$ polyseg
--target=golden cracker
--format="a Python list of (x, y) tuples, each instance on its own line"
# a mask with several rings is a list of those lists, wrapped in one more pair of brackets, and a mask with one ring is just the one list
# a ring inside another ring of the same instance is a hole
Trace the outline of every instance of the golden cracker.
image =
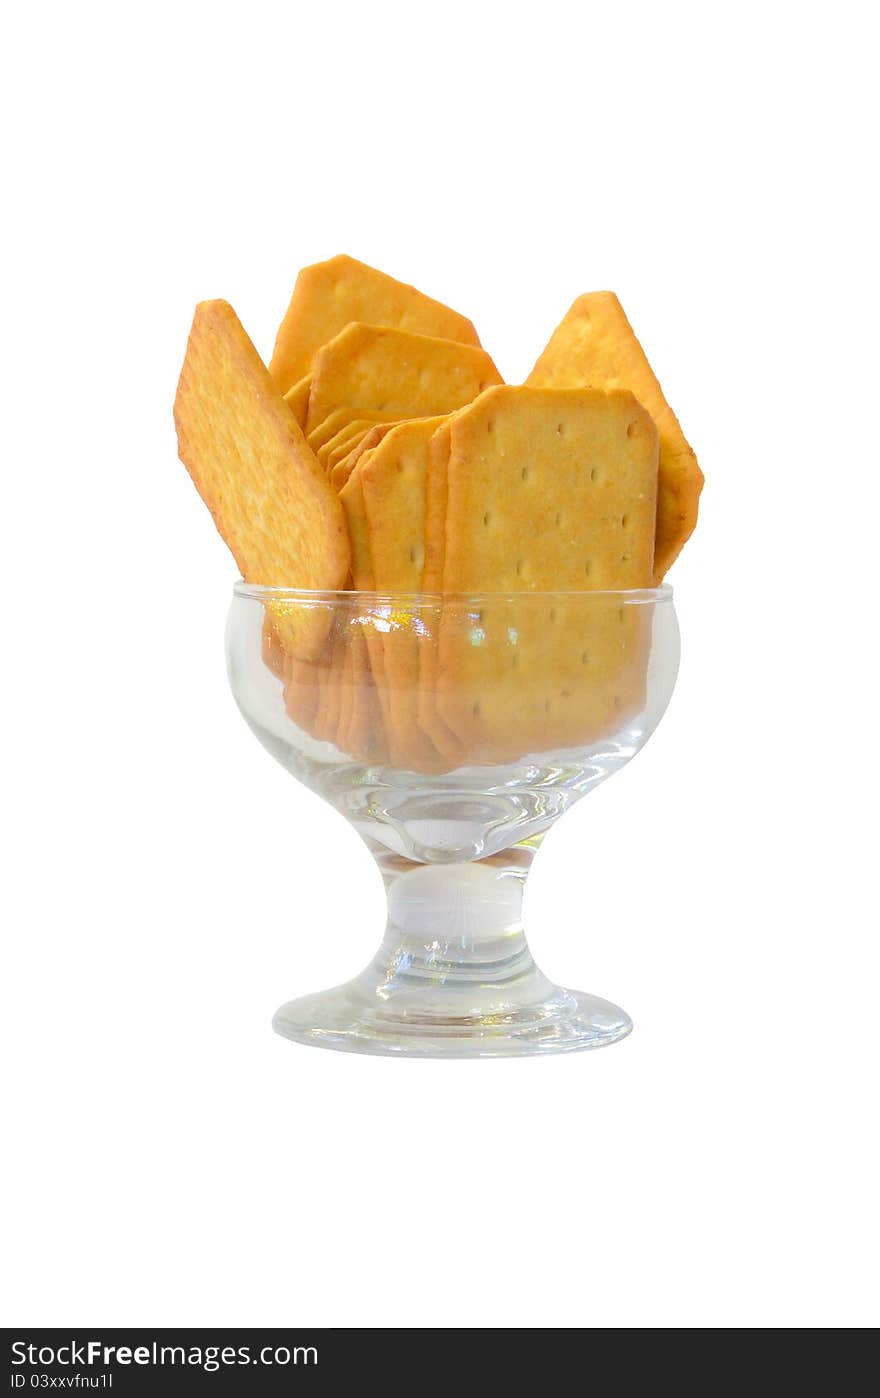
[(696, 525), (703, 474), (617, 297), (612, 292), (597, 292), (578, 297), (557, 329), (526, 380), (530, 386), (548, 388), (570, 388), (586, 386), (630, 389), (651, 415), (659, 431), (659, 467), (655, 554), (653, 577), (655, 585), (661, 581)]
[(265, 614), (262, 625), (262, 654), (263, 662), (277, 678), (284, 680), (289, 657), (282, 644), (270, 614)]
[(316, 453), (345, 427), (356, 421), (379, 424), (399, 420), (396, 414), (346, 406), (337, 408), (322, 421), (311, 428), (307, 438), (309, 446)]
[[(360, 478), (356, 473), (347, 484), (340, 496), (346, 515), (352, 547), (352, 586), (358, 591), (371, 592), (375, 589), (368, 526)], [(379, 608), (378, 614), (371, 605), (365, 605), (362, 612), (362, 622), (373, 686), (376, 692), (377, 703), (372, 710), (375, 719), (384, 725), (385, 735), (381, 740), (377, 734), (375, 746), (377, 751), (390, 751), (396, 766), (395, 752), (392, 742), (392, 727), (386, 682), (380, 625), (385, 626), (385, 608)]]
[(347, 649), (344, 629), (338, 625), (333, 632), (330, 645), (324, 655), (324, 663), (321, 667), (319, 679), (317, 709), (315, 719), (315, 736), (332, 744), (336, 742), (342, 696), (342, 676), (344, 669)]
[[(569, 748), (609, 733), (642, 702), (644, 691), (644, 609), (584, 601), (583, 590), (639, 589), (651, 586), (658, 454), (657, 427), (630, 392), (540, 389), (494, 388), (450, 420), (442, 558), (425, 567), (441, 568), (444, 594), (489, 594), (470, 606), (467, 627), (457, 609), (447, 608), (441, 628), (434, 681), (436, 712), (463, 744), (470, 762), (499, 762), (530, 752)], [(492, 594), (530, 592), (561, 594), (514, 609)], [(516, 614), (513, 637), (508, 620)], [(585, 612), (591, 624), (583, 635)]]
[(283, 391), (288, 389), (308, 372), (317, 351), (349, 323), (356, 321), (403, 329), (479, 346), (479, 338), (469, 319), (415, 289), (344, 254), (300, 270), (287, 312), (278, 331), (269, 371)]
[(374, 587), (381, 592), (419, 593), (422, 589), (429, 447), (437, 428), (447, 420), (441, 416), (407, 421), (392, 427), (356, 472), (361, 484), (367, 518)]
[(502, 382), (490, 357), (480, 348), (449, 340), (366, 324), (350, 324), (320, 349), (314, 360), (307, 421), (307, 436), (311, 436), (332, 414), (344, 408), (361, 410), (355, 416), (381, 415), (406, 418), (450, 412), (472, 400), (484, 387)]
[(346, 424), (317, 451), (318, 460), (332, 480), (332, 467), (352, 451), (352, 450), (375, 425), (371, 420), (357, 419)]
[[(449, 418), (437, 428), (429, 444), (424, 533), (424, 563), (422, 579), (422, 592), (427, 595), (440, 594), (443, 589), (446, 525), (447, 480), (453, 418)], [(464, 765), (467, 755), (465, 747), (438, 712), (436, 701), (440, 635), (443, 613), (439, 603), (436, 609), (425, 609), (427, 635), (420, 649), (420, 663), (417, 711), (419, 726), (440, 754), (453, 766)]]
[(375, 424), (368, 421), (361, 420), (349, 425), (351, 431), (345, 429), (334, 438), (332, 445), (328, 444), (325, 450), (325, 468), (332, 484), (333, 480), (333, 472), (338, 465), (356, 452), (367, 435), (376, 429), (380, 432), (379, 440), (386, 429), (389, 429), (397, 423)]
[[(345, 584), (350, 555), (344, 516), (337, 497), (307, 445), (297, 421), (272, 381), (232, 308), (221, 300), (197, 306), (174, 405), (180, 455), (246, 581), (261, 585), (309, 589), (336, 589)], [(284, 647), (303, 656), (312, 653), (324, 637), (327, 621), (316, 614), (289, 606), (274, 616)]]
[(355, 475), (342, 490), (339, 497), (345, 513), (351, 545), (352, 559), (351, 575), (354, 589), (360, 591), (373, 591), (373, 574), (369, 535), (360, 479)]
[(332, 467), (330, 473), (331, 484), (340, 492), (349, 479), (355, 468), (364, 455), (380, 442), (386, 433), (396, 426), (396, 422), (381, 424), (375, 424), (346, 456)]
[(311, 375), (306, 375), (294, 385), (284, 394), (284, 398), (303, 430), (306, 424), (311, 380)]
[(389, 611), (386, 633), (381, 637), (389, 710), (388, 737), (395, 763), (419, 771), (447, 770), (449, 765), (418, 725), (418, 699), (420, 650), (433, 642), (423, 630), (427, 618), (424, 607), (408, 605), (406, 594), (418, 594), (422, 588), (429, 446), (434, 432), (446, 419), (437, 417), (403, 423), (391, 429), (355, 470), (349, 484), (360, 482), (368, 530), (373, 582), (377, 592), (400, 594), (400, 602)]
[(548, 390), (505, 386), (488, 390), (477, 402), (451, 417), (442, 591), (455, 593), (651, 587), (657, 466), (657, 431), (648, 413), (628, 391)]
[(320, 674), (319, 663), (312, 661), (302, 661), (290, 656), (288, 663), (283, 693), (286, 711), (294, 723), (302, 730), (314, 736), (315, 723), (318, 706), (320, 682)]
[(344, 620), (342, 663), (339, 670), (339, 703), (335, 734), (333, 740), (337, 748), (343, 752), (348, 752), (348, 733), (353, 707), (353, 662), (354, 650), (358, 637), (351, 633)]
[(352, 662), (351, 669), (351, 702), (345, 734), (340, 733), (346, 752), (360, 762), (369, 765), (388, 761), (389, 753), (385, 738), (381, 700), (381, 687), (372, 665), (373, 642), (380, 639), (368, 626), (362, 631), (355, 631), (351, 637)]

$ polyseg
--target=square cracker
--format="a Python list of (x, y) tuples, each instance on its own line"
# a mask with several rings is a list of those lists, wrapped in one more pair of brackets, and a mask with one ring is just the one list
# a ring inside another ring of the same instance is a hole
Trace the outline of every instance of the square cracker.
[(349, 639), (351, 652), (351, 666), (348, 676), (351, 692), (344, 725), (341, 720), (337, 743), (343, 750), (358, 761), (368, 765), (388, 761), (389, 753), (386, 745), (381, 701), (382, 689), (372, 663), (373, 643), (377, 638), (371, 628), (369, 616), (365, 613), (363, 630), (354, 629)]
[(311, 375), (306, 375), (284, 394), (284, 398), (300, 425), (304, 430), (306, 422), (311, 381)]
[[(432, 685), (437, 714), (464, 746), (468, 762), (500, 762), (531, 752), (566, 749), (608, 734), (644, 701), (646, 607), (611, 605), (603, 590), (640, 589), (651, 585), (658, 454), (657, 430), (649, 415), (629, 392), (494, 388), (448, 421), (431, 461), (436, 510), (445, 515), (441, 539), (429, 520), (425, 570), (429, 581), (441, 574), (443, 593), (463, 594), (462, 602), (445, 606)], [(531, 591), (558, 595), (518, 604), (496, 595)], [(468, 594), (490, 594), (468, 602)]]
[(322, 449), (325, 468), (332, 483), (334, 468), (355, 453), (369, 434), (378, 428), (379, 436), (373, 442), (380, 440), (385, 431), (391, 429), (397, 423), (376, 424), (363, 420), (358, 420), (344, 429)]
[(361, 486), (359, 476), (355, 474), (340, 493), (339, 497), (345, 512), (352, 552), (352, 566), (351, 573), (353, 589), (360, 591), (374, 591), (371, 549)]
[(285, 676), (284, 693), (285, 707), (290, 718), (305, 732), (314, 735), (320, 684), (320, 661), (303, 661), (290, 656)]
[(361, 486), (370, 549), (373, 583), (378, 592), (400, 594), (400, 600), (389, 612), (381, 640), (389, 715), (388, 729), (389, 743), (396, 765), (424, 772), (448, 770), (450, 764), (418, 724), (420, 651), (433, 643), (433, 609), (409, 603), (406, 594), (419, 594), (422, 586), (429, 447), (436, 428), (446, 419), (436, 417), (405, 422), (391, 429), (355, 469), (344, 493)]
[(372, 450), (398, 422), (375, 424), (345, 456), (330, 468), (330, 479), (335, 489), (340, 492), (351, 476), (358, 463), (366, 453)]
[(310, 437), (333, 413), (345, 408), (362, 410), (352, 416), (365, 417), (372, 413), (403, 418), (448, 413), (471, 401), (487, 386), (502, 383), (496, 367), (483, 349), (449, 340), (360, 323), (350, 324), (316, 354), (312, 370), (306, 433)]
[(313, 730), (313, 735), (320, 740), (335, 744), (342, 702), (343, 677), (348, 649), (344, 629), (336, 623), (331, 633), (319, 667), (317, 701)]
[(374, 587), (381, 592), (420, 593), (424, 566), (424, 536), (429, 446), (437, 428), (447, 420), (443, 415), (406, 421), (391, 427), (355, 472), (361, 483), (366, 511)]
[[(342, 507), (304, 438), (300, 426), (266, 370), (232, 308), (225, 301), (209, 301), (197, 306), (174, 405), (179, 453), (246, 581), (262, 585), (309, 589), (337, 589), (344, 585), (349, 569), (350, 551)], [(322, 643), (327, 619), (292, 606), (273, 611), (278, 639), (292, 653), (307, 657)]]
[(307, 373), (318, 349), (352, 321), (357, 321), (398, 328), (479, 346), (479, 338), (469, 319), (411, 287), (348, 256), (342, 255), (301, 270), (287, 311), (278, 332), (269, 371), (284, 392)]
[(277, 634), (271, 615), (267, 614), (263, 617), (262, 630), (262, 656), (263, 662), (276, 677), (285, 681), (289, 664), (289, 658)]
[[(424, 559), (422, 590), (427, 595), (440, 594), (443, 590), (446, 526), (447, 480), (453, 418), (449, 417), (437, 428), (429, 444), (424, 533)], [(440, 636), (443, 612), (438, 602), (438, 609), (433, 613), (429, 639), (421, 646), (418, 703), (418, 719), (420, 727), (451, 766), (465, 765), (468, 756), (466, 747), (450, 729), (438, 712), (436, 698)]]
[(333, 410), (322, 422), (312, 426), (307, 436), (308, 444), (316, 454), (345, 427), (350, 426), (352, 422), (380, 423), (400, 420), (394, 412), (381, 412), (347, 405)]
[(290, 718), (307, 733), (312, 733), (317, 706), (319, 656), (317, 661), (303, 661), (291, 655), (285, 650), (278, 637), (272, 615), (267, 612), (263, 619), (262, 634), (262, 661), (282, 683), (282, 690), (285, 707)]
[(651, 415), (659, 430), (659, 473), (653, 582), (660, 583), (695, 527), (703, 476), (692, 451), (615, 294), (601, 291), (578, 297), (552, 336), (526, 382), (536, 388), (569, 388), (586, 387), (630, 389)]
[[(390, 741), (391, 730), (380, 628), (386, 624), (385, 608), (367, 604), (361, 609), (359, 633), (365, 644), (365, 652), (360, 650), (356, 658), (359, 692), (352, 717), (353, 731), (357, 733), (358, 756), (379, 760), (377, 754), (387, 755), (390, 745), (378, 731), (383, 726)], [(352, 545), (352, 584), (357, 591), (373, 592), (374, 584), (368, 527), (359, 476), (354, 476), (340, 496), (345, 511)], [(369, 739), (367, 729), (371, 721), (376, 729), (373, 738)]]
[(356, 419), (343, 427), (317, 450), (317, 457), (332, 481), (332, 467), (350, 453), (363, 438), (376, 424), (367, 419)]
[(347, 751), (346, 743), (353, 705), (353, 672), (355, 637), (345, 625), (340, 635), (342, 658), (338, 676), (339, 697), (338, 714), (332, 740), (340, 751)]

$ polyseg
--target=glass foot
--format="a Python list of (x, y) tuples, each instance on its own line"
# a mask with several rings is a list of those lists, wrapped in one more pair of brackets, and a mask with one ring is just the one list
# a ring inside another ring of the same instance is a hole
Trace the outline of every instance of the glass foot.
[(389, 913), (384, 941), (372, 963), (354, 981), (289, 1002), (278, 1011), (273, 1021), (277, 1033), (296, 1041), (338, 1050), (395, 1056), (452, 1058), (560, 1053), (601, 1047), (626, 1036), (633, 1027), (627, 1014), (604, 999), (557, 987), (541, 973), (531, 956), (521, 922), (522, 887), (534, 850), (530, 842), (478, 863), (441, 866), (416, 866), (402, 859), (384, 859)]
[(405, 1007), (382, 1002), (381, 991), (369, 992), (359, 978), (347, 984), (286, 1003), (276, 1014), (272, 1025), (280, 1035), (298, 1042), (341, 1051), (403, 1057), (463, 1058), (558, 1053), (595, 1049), (615, 1042), (630, 1033), (633, 1024), (624, 1011), (601, 998), (548, 985), (550, 991), (540, 1002), (515, 1005), (504, 999), (478, 1007), (450, 994), (455, 1003), (441, 1010), (437, 1004)]

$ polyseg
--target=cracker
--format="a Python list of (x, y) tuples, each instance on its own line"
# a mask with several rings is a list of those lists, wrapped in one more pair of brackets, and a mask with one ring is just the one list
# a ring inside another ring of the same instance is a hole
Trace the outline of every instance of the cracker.
[(325, 468), (332, 483), (333, 471), (338, 464), (357, 451), (366, 436), (376, 428), (382, 433), (397, 423), (376, 424), (360, 419), (344, 429), (323, 449)]
[(339, 693), (338, 714), (332, 740), (340, 751), (348, 752), (348, 731), (352, 715), (354, 682), (353, 677), (353, 669), (354, 649), (358, 638), (348, 629), (346, 618), (341, 621), (344, 628), (341, 639), (342, 645), (342, 658), (338, 673), (338, 689)]
[(435, 700), (437, 712), (461, 740), (465, 755), (458, 765), (491, 765), (518, 760), (527, 754), (560, 754), (608, 740), (644, 710), (653, 607), (634, 603), (612, 606), (607, 592), (585, 592), (578, 594), (535, 594), (534, 602), (519, 599), (513, 604), (485, 597), (473, 605), (447, 603), (440, 629)]
[(375, 424), (349, 453), (332, 467), (330, 473), (331, 482), (337, 491), (341, 491), (353, 472), (356, 466), (363, 456), (379, 443), (387, 432), (391, 430), (398, 423), (392, 422), (384, 424)]
[(348, 423), (318, 449), (317, 456), (329, 477), (333, 466), (351, 452), (354, 448), (376, 424), (366, 419), (357, 419)]
[(355, 630), (350, 639), (352, 655), (351, 672), (351, 700), (345, 732), (340, 726), (340, 742), (344, 750), (359, 761), (368, 765), (388, 760), (389, 753), (385, 738), (381, 700), (381, 687), (374, 671), (372, 653), (380, 637), (371, 629), (369, 616), (364, 614), (364, 630)]
[(397, 328), (478, 346), (480, 341), (470, 320), (413, 288), (343, 254), (303, 269), (298, 276), (291, 302), (279, 329), (270, 365), (270, 373), (284, 392), (307, 373), (318, 349), (353, 320)]
[[(335, 589), (345, 585), (351, 554), (343, 514), (338, 497), (323, 474), (290, 408), (284, 401), (231, 307), (224, 301), (202, 302), (196, 309), (174, 406), (180, 455), (234, 557), (243, 578), (255, 584), (308, 589)], [(317, 613), (290, 606), (275, 617), (284, 647), (303, 656), (313, 653), (326, 633), (326, 620)]]
[(528, 378), (528, 385), (544, 388), (572, 388), (584, 386), (630, 389), (651, 415), (659, 431), (659, 473), (653, 582), (659, 584), (695, 527), (703, 475), (692, 451), (615, 294), (599, 291), (579, 297), (555, 331)]
[(421, 591), (424, 566), (424, 535), (427, 493), (428, 452), (431, 440), (438, 427), (447, 420), (441, 416), (405, 421), (392, 427), (355, 474), (360, 478), (367, 518), (374, 585), (379, 592), (417, 593)]
[(306, 375), (284, 394), (284, 398), (300, 425), (304, 430), (306, 422), (311, 381), (311, 375)]
[(449, 592), (641, 588), (651, 586), (657, 467), (657, 432), (649, 415), (628, 391), (539, 390), (522, 387), (499, 387), (486, 392), (479, 401), (451, 418), (442, 589)]
[(286, 675), (286, 670), (289, 658), (282, 644), (271, 615), (265, 613), (262, 625), (262, 654), (263, 662), (277, 678), (284, 680)]
[(439, 417), (404, 422), (391, 429), (355, 470), (346, 490), (361, 488), (369, 540), (373, 585), (378, 592), (400, 594), (400, 599), (389, 612), (386, 631), (381, 638), (385, 681), (388, 693), (388, 737), (395, 764), (420, 771), (442, 771), (450, 766), (418, 724), (418, 691), (421, 648), (433, 642), (425, 629), (432, 619), (429, 609), (408, 605), (406, 594), (418, 594), (422, 587), (429, 445), (434, 432), (446, 419)]
[[(424, 535), (424, 560), (422, 588), (424, 594), (438, 594), (443, 590), (448, 467), (451, 444), (452, 417), (435, 430), (429, 446)], [(440, 632), (443, 614), (440, 605), (429, 614), (428, 634), (420, 650), (420, 665), (417, 707), (419, 726), (452, 766), (465, 765), (467, 750), (438, 712), (436, 700)]]
[(447, 484), (452, 422), (451, 418), (435, 430), (429, 445), (429, 458), (427, 483), (422, 591), (427, 594), (442, 593), (445, 551)]
[(319, 671), (317, 706), (313, 732), (315, 736), (324, 741), (336, 744), (342, 696), (342, 675), (344, 670), (347, 648), (343, 627), (336, 626), (333, 631)]
[(285, 705), (288, 715), (298, 727), (310, 734), (314, 733), (318, 705), (320, 682), (320, 668), (314, 661), (303, 661), (289, 656), (283, 693)]
[(399, 420), (398, 415), (392, 412), (382, 412), (346, 405), (335, 409), (325, 417), (323, 421), (312, 426), (307, 437), (309, 446), (316, 453), (344, 428), (355, 422), (381, 423)]
[(361, 591), (373, 591), (373, 577), (372, 560), (369, 535), (360, 479), (356, 474), (340, 493), (339, 498), (344, 509), (351, 543), (352, 561), (351, 575), (354, 589)]
[[(391, 720), (386, 682), (381, 628), (387, 625), (386, 608), (366, 605), (361, 609), (361, 630), (366, 646), (369, 675), (362, 668), (360, 682), (363, 689), (369, 684), (374, 690), (373, 697), (359, 696), (355, 716), (361, 724), (358, 741), (360, 752), (369, 751), (386, 755), (390, 747), (396, 766), (396, 755), (391, 744)], [(352, 580), (355, 590), (373, 592), (374, 580), (368, 528), (360, 479), (356, 474), (349, 482), (340, 497), (345, 510), (352, 544)], [(362, 728), (366, 722), (365, 713), (369, 714), (378, 730), (384, 726), (388, 744), (377, 730), (373, 742), (368, 745)]]
[(284, 703), (289, 716), (299, 727), (308, 733), (312, 731), (317, 705), (318, 672), (316, 662), (300, 660), (286, 650), (278, 634), (273, 616), (267, 610), (262, 623), (262, 654), (264, 663), (277, 678), (281, 680)]
[[(605, 598), (584, 599), (583, 590), (637, 589), (651, 586), (658, 454), (658, 433), (650, 416), (628, 391), (494, 388), (449, 421), (445, 471), (445, 522), (440, 540), (430, 521), (426, 536), (426, 587), (442, 569), (443, 593), (486, 594), (552, 591), (560, 595), (512, 609), (498, 597), (446, 606), (441, 626), (433, 685), (437, 713), (462, 743), (470, 761), (499, 762), (533, 751), (564, 749), (609, 733), (644, 700), (644, 608), (611, 606)], [(444, 464), (438, 447), (435, 493), (441, 496)]]
[(360, 323), (350, 324), (318, 351), (313, 365), (306, 434), (310, 436), (335, 412), (345, 408), (362, 410), (355, 415), (363, 418), (372, 413), (388, 417), (408, 418), (449, 412), (471, 401), (486, 387), (502, 381), (490, 357), (480, 348), (450, 340)]

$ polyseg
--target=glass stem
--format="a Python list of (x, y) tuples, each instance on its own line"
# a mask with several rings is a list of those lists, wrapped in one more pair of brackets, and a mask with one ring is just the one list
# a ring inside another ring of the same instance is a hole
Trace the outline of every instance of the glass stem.
[(521, 922), (524, 884), (541, 836), (535, 836), (481, 860), (420, 863), (372, 844), (371, 848), (384, 875), (388, 898), (388, 918), (384, 940), (370, 964), (350, 982), (284, 1004), (275, 1015), (275, 1028), (289, 1038), (329, 1047), (385, 1054), (442, 1057), (496, 1056), (597, 1047), (624, 1036), (632, 1026), (626, 1014), (606, 1001), (553, 985), (533, 963)]
[(444, 864), (421, 864), (372, 846), (385, 881), (388, 901), (388, 919), (384, 939), (371, 968), (398, 986), (403, 978), (411, 987), (420, 980), (435, 985), (450, 983), (500, 986), (537, 973), (522, 926), (522, 903), (526, 877), (541, 839), (540, 834), (483, 860)]

